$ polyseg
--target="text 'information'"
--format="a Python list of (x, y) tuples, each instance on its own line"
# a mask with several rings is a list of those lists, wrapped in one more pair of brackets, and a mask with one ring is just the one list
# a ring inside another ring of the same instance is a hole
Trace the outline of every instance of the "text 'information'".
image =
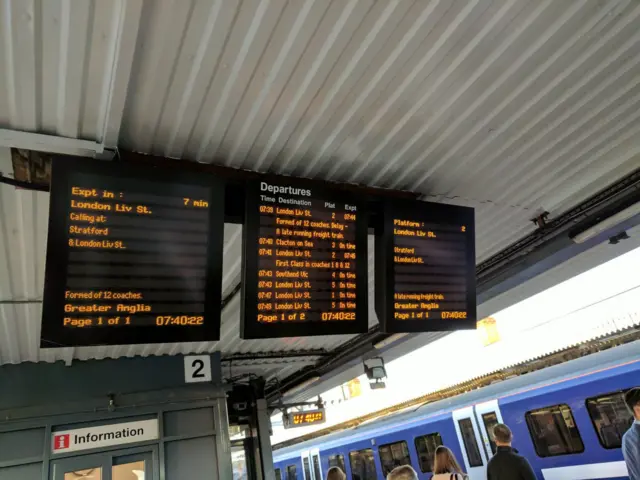
[(260, 338), (359, 333), (367, 330), (366, 220), (361, 206), (354, 200), (339, 193), (312, 187), (301, 187), (280, 183), (262, 181), (253, 183), (249, 188), (245, 215), (244, 242), (243, 321), (241, 333), (242, 338)]

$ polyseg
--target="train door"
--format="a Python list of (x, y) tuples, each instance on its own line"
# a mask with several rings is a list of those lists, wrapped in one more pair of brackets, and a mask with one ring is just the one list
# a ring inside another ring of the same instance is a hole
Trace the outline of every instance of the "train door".
[(311, 455), (309, 451), (303, 451), (301, 454), (302, 472), (303, 480), (315, 480), (312, 471), (312, 466)]
[(486, 476), (487, 455), (481, 446), (482, 440), (478, 423), (474, 415), (474, 408), (472, 406), (454, 411), (452, 415), (466, 470), (471, 480), (484, 480)]
[(310, 451), (311, 459), (311, 468), (314, 480), (323, 480), (321, 464), (320, 459), (320, 454), (318, 449)]
[(475, 408), (476, 419), (478, 423), (487, 458), (491, 458), (496, 452), (496, 446), (492, 434), (493, 427), (499, 423), (503, 423), (501, 413), (496, 399), (488, 402), (476, 405)]

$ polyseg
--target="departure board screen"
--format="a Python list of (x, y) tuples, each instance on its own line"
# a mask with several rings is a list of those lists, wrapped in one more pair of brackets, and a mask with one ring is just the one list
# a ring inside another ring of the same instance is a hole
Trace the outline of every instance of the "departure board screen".
[(324, 189), (316, 186), (300, 186), (292, 180), (252, 182), (247, 188), (246, 208), (243, 241), (243, 305), (241, 338), (267, 338), (359, 333), (367, 332), (367, 223), (364, 209), (358, 200), (343, 192)]
[(56, 158), (53, 163), (41, 341), (41, 347), (58, 347), (92, 345), (115, 345), (168, 342), (209, 341), (218, 339), (220, 326), (221, 265), (224, 219), (224, 185), (207, 175), (168, 171), (151, 167), (143, 168), (120, 163)]
[(388, 333), (412, 332), (469, 329), (476, 327), (475, 252), (474, 213), (472, 208), (414, 201), (389, 203), (385, 205), (382, 222), (376, 236), (376, 308), (383, 330)]

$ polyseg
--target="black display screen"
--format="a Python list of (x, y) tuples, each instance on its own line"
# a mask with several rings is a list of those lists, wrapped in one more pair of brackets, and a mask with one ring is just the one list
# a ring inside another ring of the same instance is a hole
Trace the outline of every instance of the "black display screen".
[(472, 208), (414, 201), (387, 203), (384, 208), (382, 223), (376, 233), (376, 309), (384, 332), (391, 333), (470, 329), (476, 327), (475, 250), (474, 213)]
[(285, 429), (294, 428), (317, 424), (325, 423), (326, 419), (325, 414), (325, 408), (305, 411), (301, 412), (287, 412), (283, 417), (283, 424)]
[(344, 193), (313, 186), (301, 186), (285, 179), (277, 181), (264, 181), (249, 183), (247, 193), (243, 243), (243, 303), (241, 338), (268, 338), (357, 333), (367, 332), (367, 224), (363, 207), (356, 199)]
[(211, 176), (135, 167), (119, 163), (57, 158), (53, 163), (41, 341), (41, 347), (54, 347), (218, 340), (220, 327), (221, 268), (224, 219), (224, 186)]

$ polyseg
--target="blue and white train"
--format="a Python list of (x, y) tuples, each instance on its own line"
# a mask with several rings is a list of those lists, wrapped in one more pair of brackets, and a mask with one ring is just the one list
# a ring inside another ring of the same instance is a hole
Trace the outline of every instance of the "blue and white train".
[[(465, 394), (426, 405), (409, 412), (398, 413), (351, 429), (274, 451), (274, 463), (277, 480), (321, 480), (330, 466), (339, 465), (351, 480), (383, 480), (391, 469), (403, 464), (412, 464), (422, 480), (431, 478), (433, 452), (439, 444), (450, 447), (472, 480), (485, 480), (486, 464), (496, 448), (487, 432), (498, 422), (507, 424), (514, 433), (513, 446), (530, 461), (539, 479), (552, 480), (624, 479), (629, 477), (619, 445), (623, 434), (634, 421), (623, 400), (624, 391), (640, 385), (640, 340), (631, 343), (500, 382)], [(424, 380), (428, 382), (428, 369), (423, 369)]]

